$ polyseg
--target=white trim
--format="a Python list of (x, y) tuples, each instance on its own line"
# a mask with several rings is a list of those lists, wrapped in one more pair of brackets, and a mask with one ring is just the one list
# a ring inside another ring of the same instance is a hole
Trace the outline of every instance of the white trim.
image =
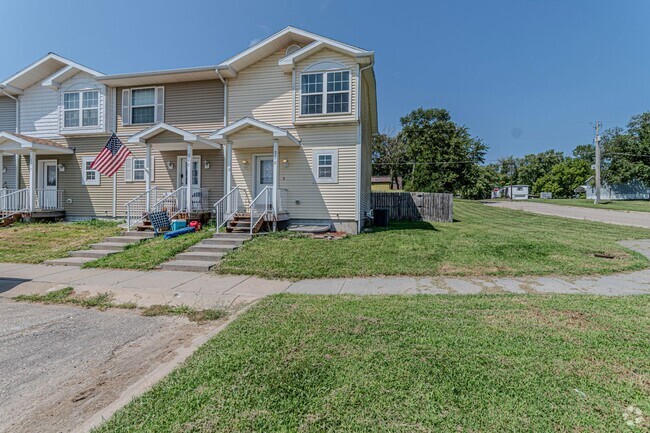
[[(62, 116), (61, 131), (65, 132), (68, 130), (94, 130), (100, 128), (102, 124), (102, 120), (100, 116), (100, 110), (103, 100), (101, 89), (95, 88), (87, 88), (85, 89), (66, 91), (62, 92), (61, 97), (61, 108), (63, 112)], [(83, 125), (83, 112), (93, 110), (97, 112), (97, 125)], [(96, 107), (83, 108), (83, 98), (85, 94), (97, 92), (97, 103)], [(75, 109), (65, 109), (65, 96), (70, 94), (78, 94), (78, 107)], [(65, 121), (65, 116), (66, 112), (72, 112), (77, 110), (78, 114), (78, 124), (75, 126), (66, 126)]]
[[(144, 87), (134, 87), (129, 89), (129, 99), (128, 103), (129, 109), (130, 125), (138, 126), (139, 125), (149, 125), (156, 124), (156, 120), (158, 117), (158, 105), (159, 107), (158, 98), (158, 86), (146, 86)], [(133, 91), (142, 90), (147, 90), (152, 89), (154, 93), (154, 100), (152, 104), (133, 106)], [(151, 122), (134, 123), (133, 108), (146, 108), (149, 107), (153, 107), (154, 109), (153, 118)]]
[[(99, 77), (104, 76), (104, 74), (62, 57), (54, 53), (50, 53), (0, 83), (4, 86), (13, 87), (9, 83), (25, 74), (30, 72), (49, 60), (55, 60), (85, 72), (95, 77)], [(20, 91), (24, 89), (16, 89)]]
[[(185, 163), (185, 170), (187, 170), (187, 155), (177, 155), (177, 167), (178, 167), (176, 175), (176, 188), (180, 188), (182, 186), (180, 177), (181, 175), (181, 168)], [(202, 164), (201, 155), (193, 155), (192, 160), (197, 162), (198, 172), (198, 185), (195, 187), (202, 188)], [(183, 159), (186, 162), (182, 163)], [(191, 185), (194, 187), (196, 185)]]
[[(321, 148), (317, 148), (312, 150), (312, 170), (315, 182), (316, 183), (338, 183), (338, 149)], [(318, 157), (322, 155), (332, 155), (331, 170), (331, 177), (323, 178), (319, 177), (319, 170), (320, 166)]]
[[(101, 174), (97, 170), (87, 169), (87, 163), (91, 164), (95, 160), (95, 156), (83, 156), (82, 159), (82, 180), (81, 184), (85, 186), (92, 185), (96, 186), (101, 184)], [(87, 180), (87, 172), (95, 172), (95, 180)]]
[(375, 54), (371, 51), (367, 51), (335, 41), (317, 40), (294, 52), (282, 58), (278, 62), (278, 64), (284, 72), (288, 73), (292, 67), (294, 67), (296, 63), (314, 54), (315, 52), (325, 48), (329, 48), (354, 57), (357, 59), (370, 58), (371, 61)]
[[(128, 157), (131, 158), (131, 172), (132, 173), (130, 182), (147, 182), (146, 157), (137, 158), (133, 157)], [(135, 161), (143, 161), (143, 168), (135, 168)], [(136, 171), (144, 173), (142, 179), (136, 179), (135, 175)], [(153, 182), (153, 175), (152, 180)]]
[[(353, 78), (352, 69), (347, 68), (343, 69), (302, 72), (300, 75), (299, 85), (300, 83), (299, 100), (299, 117), (331, 116), (351, 114), (352, 104), (352, 86)], [(316, 75), (319, 74), (322, 76), (322, 91), (320, 92), (322, 96), (322, 111), (319, 113), (302, 113), (302, 96), (311, 96), (320, 94), (318, 93), (309, 93), (303, 94), (302, 89), (302, 77), (306, 75)], [(329, 73), (348, 72), (348, 91), (327, 91), (327, 77)], [(327, 96), (330, 94), (343, 94), (347, 92), (348, 96), (348, 111), (332, 112), (327, 112)]]
[(145, 144), (148, 140), (165, 131), (171, 132), (181, 136), (181, 142), (199, 143), (220, 149), (221, 145), (197, 135), (171, 125), (164, 123), (157, 123), (129, 137), (126, 143), (133, 144)]
[(234, 134), (240, 130), (250, 126), (260, 129), (267, 132), (271, 133), (273, 137), (286, 137), (297, 145), (300, 145), (300, 141), (297, 139), (290, 133), (286, 130), (250, 117), (245, 117), (217, 131), (209, 137), (212, 140), (223, 140), (228, 139), (228, 136)]

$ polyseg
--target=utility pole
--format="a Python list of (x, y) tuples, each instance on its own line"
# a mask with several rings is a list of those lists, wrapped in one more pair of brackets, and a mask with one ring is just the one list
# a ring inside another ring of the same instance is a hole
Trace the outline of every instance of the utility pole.
[(595, 185), (596, 193), (595, 197), (594, 204), (600, 204), (601, 192), (601, 158), (600, 139), (599, 130), (603, 123), (596, 121), (594, 126), (595, 130), (595, 137), (594, 141), (595, 147)]

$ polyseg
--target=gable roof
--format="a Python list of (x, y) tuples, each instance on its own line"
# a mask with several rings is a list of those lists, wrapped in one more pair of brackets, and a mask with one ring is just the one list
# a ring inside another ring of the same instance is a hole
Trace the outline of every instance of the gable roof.
[(51, 83), (43, 85), (53, 85), (54, 81), (58, 80), (62, 81), (80, 72), (85, 72), (93, 76), (103, 76), (102, 73), (94, 70), (65, 58), (54, 53), (48, 53), (47, 55), (13, 75), (0, 83), (0, 88), (11, 94), (20, 94), (26, 89), (41, 81), (52, 78)]
[(202, 137), (166, 123), (162, 122), (153, 125), (129, 137), (127, 143), (132, 144), (143, 144), (153, 137), (166, 131), (176, 134), (185, 142), (202, 144), (211, 147), (221, 148), (219, 145)]
[(297, 58), (301, 58), (314, 50), (319, 50), (326, 46), (336, 50), (344, 52), (364, 60), (360, 62), (371, 63), (375, 53), (345, 43), (294, 27), (289, 26), (270, 36), (247, 49), (219, 64), (217, 69), (223, 77), (235, 77), (238, 72), (270, 55), (292, 43), (303, 44), (302, 48), (280, 60), (286, 64), (293, 62)]
[(61, 145), (51, 140), (32, 137), (16, 133), (5, 131), (0, 131), (0, 151), (6, 151), (9, 153), (25, 153), (31, 151), (49, 154), (70, 154), (74, 153), (73, 149)]
[(268, 133), (274, 138), (282, 138), (286, 139), (286, 142), (295, 145), (300, 145), (300, 141), (296, 138), (287, 130), (265, 122), (246, 116), (231, 124), (213, 133), (209, 138), (218, 142), (223, 142), (227, 141), (229, 136), (235, 134), (240, 131), (250, 127), (254, 128), (263, 132)]

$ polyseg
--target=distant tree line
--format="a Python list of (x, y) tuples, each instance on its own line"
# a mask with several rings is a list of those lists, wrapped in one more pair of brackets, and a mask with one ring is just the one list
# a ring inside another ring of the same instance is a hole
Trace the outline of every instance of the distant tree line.
[[(465, 198), (488, 198), (494, 187), (515, 184), (530, 185), (532, 193), (551, 192), (556, 198), (566, 198), (574, 196), (574, 190), (585, 183), (594, 171), (592, 167), (595, 161), (595, 148), (593, 144), (585, 144), (577, 146), (570, 157), (552, 149), (536, 154), (529, 154), (519, 158), (511, 156), (501, 158), (495, 163), (484, 164), (488, 147), (479, 138), (471, 136), (467, 127), (453, 123), (448, 110), (419, 108), (400, 119), (402, 130), (397, 134), (389, 132), (380, 135), (375, 141), (373, 151), (373, 175), (389, 175), (394, 183), (408, 191), (439, 192), (450, 192)], [(603, 182), (612, 184), (639, 181), (650, 186), (650, 111), (633, 117), (625, 128), (616, 127), (603, 132), (601, 144)]]

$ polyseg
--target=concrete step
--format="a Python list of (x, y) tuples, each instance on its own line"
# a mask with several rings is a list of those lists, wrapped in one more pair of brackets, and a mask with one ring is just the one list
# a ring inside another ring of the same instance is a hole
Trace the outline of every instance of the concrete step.
[(117, 252), (119, 251), (114, 250), (104, 250), (93, 249), (89, 250), (85, 250), (73, 251), (69, 252), (70, 257), (81, 257), (97, 259)]
[(192, 252), (216, 253), (220, 253), (225, 254), (223, 253), (229, 252), (237, 248), (230, 245), (208, 244), (199, 243), (190, 247), (188, 250)]
[(102, 243), (93, 244), (89, 247), (94, 250), (106, 250), (119, 251), (123, 250), (126, 245), (129, 245), (124, 243), (106, 242), (100, 242)]
[(248, 234), (223, 233), (215, 233), (212, 238), (221, 239), (228, 239), (245, 240), (249, 240), (253, 238)]
[(143, 240), (137, 237), (125, 236), (116, 236), (112, 237), (109, 237), (103, 240), (106, 242), (117, 243), (122, 243), (127, 244), (141, 242), (139, 241)]
[(68, 257), (66, 258), (57, 259), (49, 260), (45, 261), (44, 264), (52, 265), (65, 266), (75, 266), (79, 267), (85, 263), (94, 260), (93, 258), (83, 257)]
[(244, 243), (245, 239), (236, 239), (220, 238), (216, 238), (212, 237), (214, 238), (208, 238), (203, 240), (201, 243), (210, 244), (229, 246), (240, 246)]
[(162, 269), (167, 270), (183, 271), (202, 272), (208, 272), (212, 266), (216, 265), (216, 260), (215, 262), (211, 262), (195, 260), (184, 260), (174, 261), (176, 260), (167, 262), (162, 265)]
[(219, 252), (195, 251), (191, 251), (176, 255), (175, 260), (192, 261), (202, 261), (215, 262), (220, 261), (224, 254), (225, 253)]
[(143, 239), (147, 239), (152, 238), (155, 236), (153, 231), (122, 231), (121, 236), (138, 238)]

